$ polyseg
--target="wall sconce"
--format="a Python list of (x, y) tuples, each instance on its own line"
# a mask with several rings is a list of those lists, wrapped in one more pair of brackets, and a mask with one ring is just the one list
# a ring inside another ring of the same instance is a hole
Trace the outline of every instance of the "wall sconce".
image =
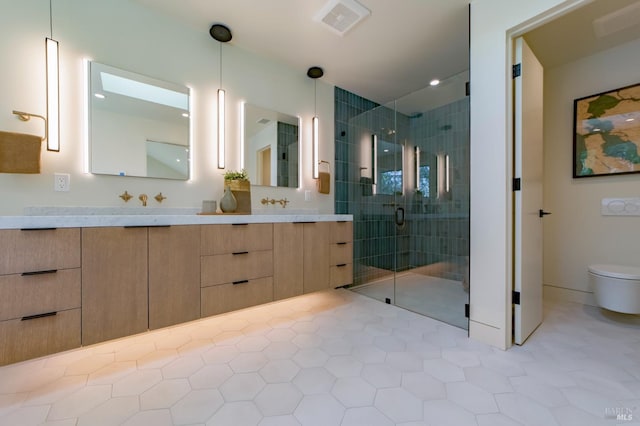
[(372, 149), (372, 192), (375, 196), (376, 193), (377, 177), (378, 161), (377, 163), (378, 154), (377, 156), (378, 148), (378, 139), (376, 134), (371, 134), (372, 145), (371, 143)]
[(420, 149), (417, 145), (415, 148), (415, 188), (417, 192), (421, 189), (420, 186)]
[(47, 96), (46, 100), (47, 106), (47, 132), (47, 151), (60, 152), (59, 129), (59, 55), (58, 42), (53, 39), (52, 10), (52, 0), (49, 1), (50, 11), (50, 37), (45, 37), (46, 65), (46, 86)]
[(319, 175), (319, 157), (318, 153), (319, 135), (319, 120), (317, 114), (317, 79), (323, 76), (323, 69), (317, 66), (313, 66), (308, 69), (307, 76), (314, 79), (314, 116), (312, 120), (312, 175), (314, 179), (318, 179)]
[(449, 194), (450, 190), (450, 175), (449, 154), (438, 154), (437, 158), (438, 180), (438, 198), (444, 198)]
[(228, 27), (222, 24), (213, 24), (210, 29), (209, 32), (212, 38), (219, 42), (220, 50), (219, 58), (220, 66), (220, 83), (217, 95), (217, 133), (218, 169), (225, 169), (225, 92), (222, 86), (222, 44), (228, 42), (232, 39), (232, 35)]

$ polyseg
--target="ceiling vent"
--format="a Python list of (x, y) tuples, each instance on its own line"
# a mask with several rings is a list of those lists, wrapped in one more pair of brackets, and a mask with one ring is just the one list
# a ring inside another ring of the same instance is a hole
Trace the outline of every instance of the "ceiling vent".
[(617, 32), (628, 28), (637, 25), (640, 20), (640, 2), (636, 2), (626, 7), (596, 19), (593, 22), (593, 26), (595, 33), (598, 38), (602, 38)]
[(313, 17), (315, 21), (324, 23), (333, 31), (342, 36), (364, 18), (370, 15), (370, 11), (355, 0), (331, 0)]

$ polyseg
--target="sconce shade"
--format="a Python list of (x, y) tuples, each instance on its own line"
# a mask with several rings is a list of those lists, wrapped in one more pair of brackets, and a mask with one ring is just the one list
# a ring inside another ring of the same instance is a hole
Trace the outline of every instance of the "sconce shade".
[(47, 107), (47, 150), (59, 152), (60, 149), (59, 136), (59, 61), (58, 42), (50, 38), (45, 38), (46, 58), (46, 85), (47, 95), (46, 99)]
[(217, 122), (218, 138), (217, 142), (218, 146), (218, 169), (225, 169), (225, 92), (222, 88), (218, 90), (217, 107), (218, 113), (217, 118)]
[(230, 29), (226, 26), (222, 24), (213, 24), (210, 29), (209, 32), (212, 38), (213, 38), (217, 41), (224, 43), (228, 42), (232, 39), (232, 35)]

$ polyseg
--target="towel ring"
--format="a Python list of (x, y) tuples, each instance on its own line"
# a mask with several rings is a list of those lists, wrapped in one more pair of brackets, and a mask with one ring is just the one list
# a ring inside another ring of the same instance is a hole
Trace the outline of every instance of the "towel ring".
[(39, 118), (43, 120), (45, 125), (44, 128), (44, 132), (45, 134), (43, 138), (41, 138), (41, 142), (46, 140), (48, 135), (47, 132), (47, 121), (45, 117), (41, 115), (24, 112), (15, 110), (13, 110), (12, 113), (17, 116), (18, 119), (22, 121), (29, 121), (31, 117), (35, 117)]

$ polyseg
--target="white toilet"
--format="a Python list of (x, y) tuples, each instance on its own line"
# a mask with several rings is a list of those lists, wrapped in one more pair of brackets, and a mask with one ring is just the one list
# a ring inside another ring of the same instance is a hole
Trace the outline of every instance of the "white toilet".
[(613, 311), (630, 314), (640, 314), (640, 267), (623, 266), (617, 265), (596, 264), (588, 266), (589, 276), (591, 285), (594, 291), (597, 304), (606, 309)]

